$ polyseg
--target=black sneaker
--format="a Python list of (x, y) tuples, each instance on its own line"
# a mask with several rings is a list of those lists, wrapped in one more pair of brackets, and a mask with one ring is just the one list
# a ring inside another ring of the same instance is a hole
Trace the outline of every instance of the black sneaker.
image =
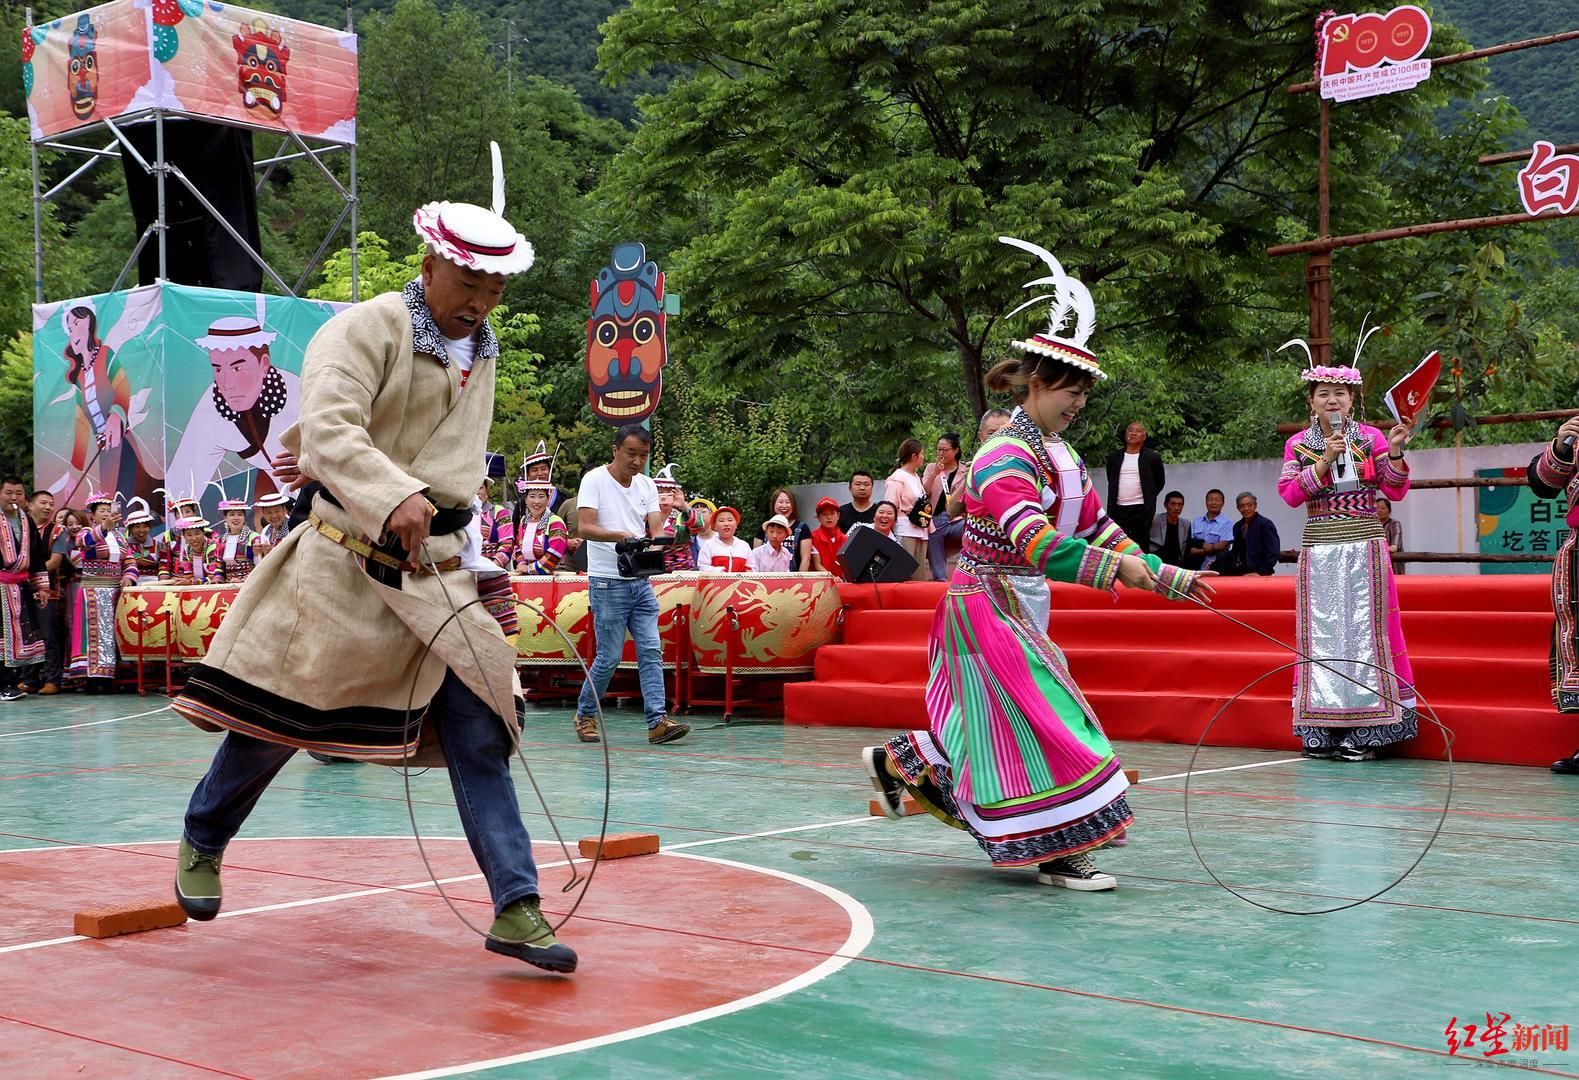
[(221, 855), (209, 855), (198, 852), (184, 838), (179, 845), (175, 892), (179, 905), (191, 919), (198, 921), (212, 920), (219, 913), (222, 900), (220, 877)]
[(1374, 760), (1377, 755), (1375, 749), (1367, 748), (1343, 746), (1338, 749), (1337, 756), (1340, 760), (1348, 762), (1358, 762)]
[(306, 752), (313, 759), (321, 763), (326, 764), (355, 763), (354, 759), (332, 756), (310, 750)]
[(1310, 759), (1323, 760), (1330, 760), (1338, 757), (1339, 751), (1337, 747), (1318, 747), (1314, 748), (1304, 748), (1301, 752), (1303, 757)]
[(8, 688), (0, 692), (0, 702), (9, 702), (19, 700), (27, 695), (15, 688)]
[(1579, 750), (1573, 755), (1567, 758), (1556, 760), (1550, 767), (1552, 772), (1565, 775), (1579, 775)]
[(557, 940), (549, 923), (541, 912), (539, 900), (535, 897), (517, 901), (507, 906), (491, 926), (485, 947), (489, 951), (519, 959), (548, 971), (567, 974), (576, 971), (578, 959), (574, 951)]
[(862, 763), (878, 796), (878, 802), (886, 817), (899, 821), (903, 816), (902, 802), (904, 791), (904, 785), (884, 769), (886, 750), (881, 746), (867, 746), (861, 752)]
[(1081, 853), (1038, 864), (1038, 881), (1043, 884), (1052, 885), (1079, 891), (1102, 891), (1116, 888), (1116, 878), (1099, 870), (1086, 854)]

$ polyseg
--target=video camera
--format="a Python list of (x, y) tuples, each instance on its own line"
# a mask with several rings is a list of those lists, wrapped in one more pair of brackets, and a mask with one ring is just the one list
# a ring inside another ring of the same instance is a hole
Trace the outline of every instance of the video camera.
[(631, 579), (647, 578), (661, 574), (665, 571), (664, 558), (664, 549), (672, 546), (677, 542), (675, 537), (660, 537), (656, 538), (628, 538), (614, 543), (620, 578)]

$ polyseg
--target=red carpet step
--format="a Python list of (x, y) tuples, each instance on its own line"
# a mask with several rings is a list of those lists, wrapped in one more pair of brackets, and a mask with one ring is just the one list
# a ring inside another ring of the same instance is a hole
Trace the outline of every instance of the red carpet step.
[[(1228, 698), (1260, 679), (1217, 719), (1206, 741), (1211, 745), (1297, 750), (1290, 728), (1292, 670), (1274, 671), (1295, 659), (1292, 654), (1211, 612), (1124, 589), (1113, 596), (1062, 584), (1054, 585), (1051, 631), (1108, 734), (1113, 738), (1194, 744)], [(1404, 627), (1420, 692), (1454, 736), (1454, 755), (1460, 760), (1543, 765), (1579, 746), (1579, 718), (1558, 715), (1550, 702), (1546, 658), (1552, 624), (1548, 578), (1540, 574), (1477, 577), (1420, 575), (1399, 578)], [(814, 680), (785, 686), (785, 723), (925, 728), (926, 643), (942, 584), (906, 583), (876, 586), (839, 586), (848, 611), (842, 642), (817, 650)], [(1280, 641), (1292, 642), (1294, 633), (1292, 577), (1221, 580), (1214, 607)], [(1432, 759), (1442, 756), (1442, 734), (1422, 718), (1421, 736), (1407, 752)]]

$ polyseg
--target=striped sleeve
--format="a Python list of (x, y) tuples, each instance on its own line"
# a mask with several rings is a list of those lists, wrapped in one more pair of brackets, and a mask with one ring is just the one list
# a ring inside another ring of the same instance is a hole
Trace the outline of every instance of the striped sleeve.
[(1553, 498), (1561, 495), (1579, 468), (1575, 461), (1565, 460), (1557, 454), (1553, 443), (1548, 443), (1539, 455), (1532, 460), (1527, 471), (1527, 478), (1533, 491), (1541, 498)]
[(1040, 477), (1037, 467), (1026, 448), (1011, 439), (988, 444), (972, 468), (972, 483), (987, 513), (993, 517), (1025, 562), (1050, 579), (1081, 584), (1105, 590), (1114, 586), (1121, 553), (1092, 545), (1085, 540), (1061, 535), (1042, 509)]

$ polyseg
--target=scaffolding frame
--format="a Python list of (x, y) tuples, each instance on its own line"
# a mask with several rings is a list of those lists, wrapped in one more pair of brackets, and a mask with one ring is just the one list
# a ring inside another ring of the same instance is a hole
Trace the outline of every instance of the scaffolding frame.
[[(172, 179), (183, 186), (210, 217), (219, 224), (284, 295), (296, 298), (323, 260), (342, 227), (349, 220), (353, 304), (359, 300), (357, 160), (355, 144), (312, 138), (293, 131), (178, 110), (150, 108), (96, 121), (57, 135), (30, 141), (33, 199), (35, 302), (44, 303), (43, 208), (105, 160), (130, 159), (156, 181), (156, 216), (138, 237), (110, 292), (119, 291), (150, 240), (158, 250), (158, 281), (167, 281), (167, 183)], [(165, 126), (168, 120), (193, 120), (281, 136), (281, 143), (272, 156), (254, 161), (255, 191), (260, 194), (277, 165), (310, 159), (344, 203), (293, 288), (214, 206), (180, 167), (165, 160)], [(42, 189), (41, 148), (88, 158), (47, 191)], [(155, 127), (155, 152), (151, 160), (134, 146), (125, 133), (131, 126), (150, 123)], [(340, 151), (348, 154), (348, 183), (342, 183), (324, 163), (323, 157)], [(111, 138), (103, 147), (79, 141), (98, 132), (108, 132)]]

